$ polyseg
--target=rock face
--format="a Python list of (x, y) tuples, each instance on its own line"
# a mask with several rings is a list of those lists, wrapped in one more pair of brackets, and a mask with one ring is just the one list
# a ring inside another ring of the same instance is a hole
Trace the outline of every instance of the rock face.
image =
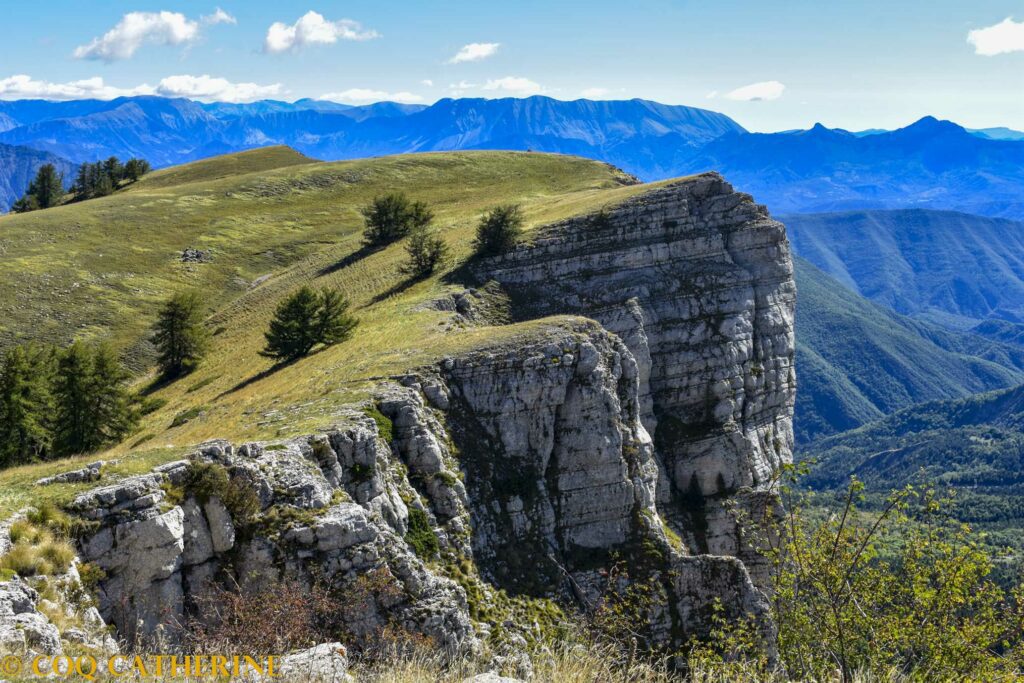
[[(281, 580), (351, 586), (372, 575), (377, 589), (345, 628), (351, 640), (372, 639), (384, 628), (400, 628), (454, 654), (478, 653), (493, 625), (514, 632), (530, 625), (476, 621), (473, 601), (499, 588), (514, 596), (553, 598), (592, 611), (612, 592), (642, 583), (655, 597), (644, 620), (645, 640), (653, 646), (680, 647), (689, 637), (707, 635), (717, 602), (729, 619), (752, 617), (768, 644), (773, 634), (758, 555), (734, 516), (736, 510), (753, 518), (776, 505), (772, 476), (790, 456), (793, 397), (793, 281), (785, 230), (747, 196), (736, 193), (718, 176), (706, 175), (661, 187), (595, 216), (577, 218), (543, 229), (533, 242), (501, 257), (475, 263), (477, 277), (492, 282), (471, 298), (490, 302), (523, 318), (559, 313), (586, 315), (538, 320), (515, 332), (379, 385), (373, 403), (354, 407), (323, 432), (275, 444), (204, 443), (190, 459), (80, 495), (72, 507), (99, 525), (81, 544), (82, 558), (103, 568), (99, 609), (128, 639), (172, 634), (195, 613), (195, 603), (212, 583), (265, 592)], [(205, 492), (193, 485), (196, 470), (221, 467), (232, 486), (250, 493), (255, 514), (242, 512), (229, 491)], [(528, 679), (530, 666), (512, 648), (491, 650), (499, 667)], [(453, 313), (471, 321), (473, 307), (454, 297)]]
[(661, 509), (695, 554), (738, 555), (757, 567), (760, 560), (744, 548), (726, 505), (738, 505), (757, 520), (774, 499), (764, 495), (780, 465), (791, 460), (793, 403), (795, 399), (794, 332), (795, 289), (791, 257), (783, 226), (769, 217), (766, 210), (713, 173), (669, 184), (596, 215), (577, 217), (549, 227), (507, 255), (485, 260), (474, 266), (480, 280), (496, 280), (514, 297), (520, 318), (571, 312), (594, 318), (621, 338), (637, 361), (643, 424), (652, 435), (665, 481), (658, 494)]

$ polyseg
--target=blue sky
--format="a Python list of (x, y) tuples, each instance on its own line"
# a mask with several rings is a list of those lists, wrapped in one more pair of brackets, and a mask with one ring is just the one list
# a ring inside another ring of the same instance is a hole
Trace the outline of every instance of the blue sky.
[(71, 98), (149, 92), (219, 99), (328, 97), (355, 103), (384, 98), (429, 103), (448, 96), (520, 96), (538, 93), (560, 98), (649, 99), (708, 108), (728, 114), (748, 128), (761, 131), (808, 127), (815, 122), (851, 129), (902, 126), (928, 113), (972, 127), (1007, 126), (1024, 129), (1024, 0), (868, 0), (859, 2), (732, 0), (652, 0), (568, 2), (526, 0), (498, 3), (451, 0), (404, 2), (270, 2), (265, 0), (194, 2), (78, 2), (50, 0), (43, 20), (34, 3), (3, 3), (4, 50), (0, 63), (0, 98)]

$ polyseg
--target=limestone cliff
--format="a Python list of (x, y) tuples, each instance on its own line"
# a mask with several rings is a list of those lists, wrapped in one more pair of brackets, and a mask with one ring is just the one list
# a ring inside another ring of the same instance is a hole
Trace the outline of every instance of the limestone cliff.
[(475, 264), (475, 274), (482, 280), (496, 280), (513, 295), (519, 317), (575, 312), (595, 319), (621, 338), (637, 361), (643, 424), (655, 438), (657, 459), (664, 476), (658, 495), (661, 510), (687, 542), (692, 552), (742, 556), (756, 566), (759, 558), (742, 545), (734, 517), (725, 510), (729, 502), (744, 508), (757, 520), (774, 500), (766, 494), (781, 463), (791, 461), (793, 408), (795, 397), (794, 342), (795, 289), (790, 251), (783, 227), (747, 195), (735, 192), (720, 176), (712, 173), (670, 183), (599, 214), (577, 217), (548, 227), (511, 253)]
[[(211, 585), (236, 586), (243, 591), (263, 590), (284, 579), (305, 584), (324, 580), (341, 591), (372, 572), (388, 589), (374, 591), (358, 619), (344, 628), (352, 646), (394, 627), (424, 637), (449, 652), (485, 652), (512, 670), (529, 673), (522, 651), (537, 623), (494, 614), (479, 603), (506, 597), (549, 598), (587, 613), (631, 584), (649, 591), (643, 638), (651, 647), (675, 648), (707, 632), (717, 602), (728, 619), (754, 618), (767, 645), (773, 633), (757, 554), (734, 516), (774, 507), (773, 475), (790, 456), (793, 395), (793, 279), (784, 228), (714, 174), (668, 183), (600, 213), (548, 226), (506, 256), (475, 262), (471, 269), (492, 295), (511, 298), (513, 315), (521, 320), (556, 314), (576, 314), (528, 322), (509, 335), (379, 384), (372, 401), (345, 411), (320, 433), (275, 443), (212, 442), (198, 447), (192, 458), (83, 493), (70, 507), (94, 524), (80, 542), (81, 558), (104, 571), (98, 586), (99, 610), (124, 639), (178, 636)], [(252, 510), (197, 484), (197, 473), (221, 470), (232, 488), (249, 493)], [(457, 295), (451, 316), (474, 317), (473, 295)]]

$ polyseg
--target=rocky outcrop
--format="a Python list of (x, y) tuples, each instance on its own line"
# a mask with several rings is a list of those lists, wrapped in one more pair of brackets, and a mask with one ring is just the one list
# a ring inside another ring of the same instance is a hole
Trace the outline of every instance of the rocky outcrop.
[[(341, 591), (372, 575), (377, 589), (345, 627), (352, 646), (394, 626), (453, 654), (479, 653), (496, 625), (511, 635), (490, 653), (499, 669), (529, 678), (529, 663), (516, 650), (530, 624), (488, 623), (474, 602), (502, 590), (519, 598), (549, 598), (592, 612), (613, 595), (640, 584), (653, 595), (642, 625), (645, 643), (674, 649), (709, 632), (713, 610), (730, 619), (753, 618), (768, 648), (773, 639), (760, 556), (738, 518), (754, 521), (777, 505), (772, 477), (790, 457), (793, 396), (793, 280), (784, 228), (714, 174), (670, 183), (600, 213), (549, 226), (511, 253), (472, 265), (484, 286), (440, 303), (458, 326), (560, 314), (581, 314), (532, 321), (495, 333), (490, 341), (379, 385), (372, 402), (346, 410), (324, 431), (280, 443), (204, 443), (190, 459), (81, 494), (71, 507), (98, 526), (80, 542), (82, 557), (106, 572), (99, 586), (100, 611), (127, 638), (171, 637), (197, 613), (196, 603), (211, 586), (237, 586), (243, 593), (265, 591), (284, 579), (310, 586), (323, 580)], [(199, 481), (211, 467), (226, 474), (221, 491)]]
[(765, 209), (712, 173), (670, 183), (594, 215), (576, 217), (545, 228), (509, 254), (484, 260), (473, 266), (479, 280), (497, 280), (513, 297), (519, 318), (570, 312), (594, 318), (621, 338), (637, 361), (643, 424), (653, 436), (665, 482), (658, 490), (660, 509), (693, 552), (739, 556), (760, 569), (760, 558), (742, 543), (731, 507), (756, 520), (775, 504), (768, 492), (780, 465), (791, 460), (793, 407), (795, 395), (793, 315), (795, 296), (791, 257), (783, 226), (769, 217)]

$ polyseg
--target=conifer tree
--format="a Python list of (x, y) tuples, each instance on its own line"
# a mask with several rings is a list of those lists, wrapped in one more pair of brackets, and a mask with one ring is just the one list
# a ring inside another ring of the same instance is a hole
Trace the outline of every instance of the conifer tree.
[(343, 341), (350, 336), (358, 321), (348, 314), (348, 301), (338, 293), (327, 289), (316, 292), (306, 285), (281, 302), (277, 308), (269, 329), (265, 334), (266, 346), (261, 355), (281, 361), (294, 360), (306, 355), (319, 343), (330, 345)]
[(367, 246), (376, 247), (384, 246), (409, 234), (414, 228), (427, 226), (433, 219), (433, 214), (424, 202), (409, 200), (407, 196), (401, 193), (392, 193), (375, 198), (372, 203), (361, 210), (365, 220), (364, 242)]
[(52, 411), (53, 407), (50, 386), (53, 375), (53, 353), (50, 348), (32, 345), (11, 347), (0, 362), (0, 465), (7, 466), (44, 458), (51, 448)]
[(418, 226), (411, 231), (406, 249), (409, 259), (402, 267), (401, 271), (416, 278), (425, 277), (430, 274), (447, 259), (449, 251), (448, 247), (444, 240), (430, 231), (426, 226)]
[(198, 364), (208, 348), (209, 335), (204, 323), (201, 299), (196, 292), (183, 292), (174, 295), (161, 308), (158, 319), (154, 326), (153, 341), (159, 352), (158, 362), (162, 376), (166, 379), (171, 379), (192, 371)]
[(133, 428), (136, 417), (126, 383), (129, 375), (120, 364), (111, 348), (105, 345), (94, 348), (76, 341), (60, 354), (54, 385), (55, 405), (55, 449), (60, 455), (88, 452), (120, 439)]
[(511, 249), (522, 233), (524, 220), (519, 205), (502, 205), (494, 208), (483, 216), (478, 226), (474, 245), (478, 253), (482, 255), (493, 255), (500, 254)]

